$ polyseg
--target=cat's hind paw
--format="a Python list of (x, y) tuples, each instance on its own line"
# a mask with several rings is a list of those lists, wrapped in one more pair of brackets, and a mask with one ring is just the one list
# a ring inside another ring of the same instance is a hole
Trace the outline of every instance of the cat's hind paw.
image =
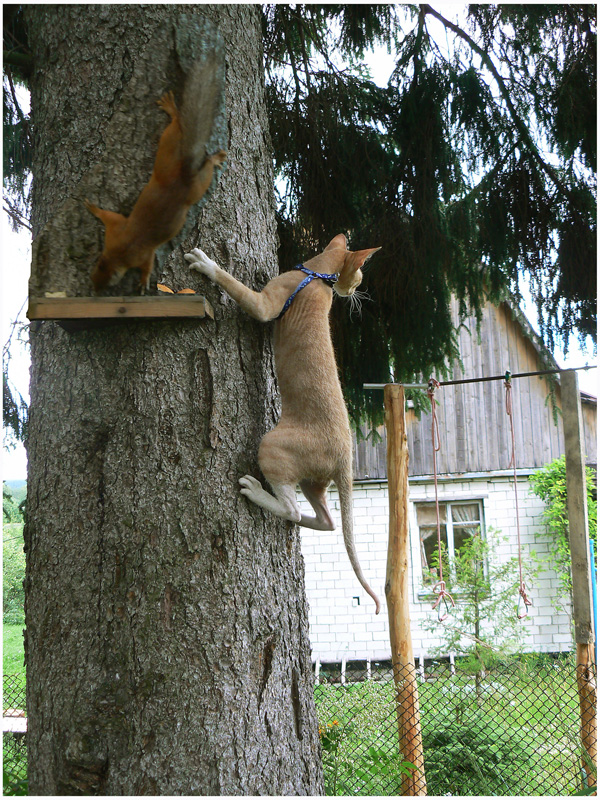
[(211, 259), (199, 248), (196, 248), (190, 252), (184, 255), (184, 257), (189, 263), (191, 268), (205, 275), (209, 278), (214, 281), (216, 273), (217, 264)]
[(262, 498), (263, 495), (267, 494), (258, 480), (250, 475), (246, 475), (239, 479), (239, 483), (241, 487), (240, 492), (254, 502), (257, 503), (258, 498)]

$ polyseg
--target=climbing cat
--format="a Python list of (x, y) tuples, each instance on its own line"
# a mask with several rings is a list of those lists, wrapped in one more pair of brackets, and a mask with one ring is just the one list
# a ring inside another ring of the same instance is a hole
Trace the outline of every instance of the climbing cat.
[[(281, 419), (276, 427), (264, 436), (259, 446), (258, 461), (262, 472), (272, 488), (273, 495), (264, 490), (259, 481), (248, 474), (240, 479), (241, 492), (256, 504), (280, 517), (317, 530), (335, 530), (335, 525), (326, 503), (326, 489), (333, 480), (339, 492), (344, 541), (349, 558), (359, 582), (376, 603), (376, 614), (380, 608), (379, 600), (366, 581), (359, 564), (353, 537), (352, 490), (352, 440), (348, 416), (338, 376), (328, 318), (334, 291), (341, 296), (352, 296), (362, 281), (361, 267), (380, 247), (353, 252), (348, 250), (345, 235), (338, 234), (321, 254), (270, 281), (260, 293), (251, 290), (223, 270), (199, 248), (185, 256), (192, 268), (204, 274), (230, 295), (244, 311), (261, 322), (276, 320), (274, 332), (274, 351), (282, 405)], [(296, 498), (297, 484), (315, 511), (315, 517), (302, 514)]]

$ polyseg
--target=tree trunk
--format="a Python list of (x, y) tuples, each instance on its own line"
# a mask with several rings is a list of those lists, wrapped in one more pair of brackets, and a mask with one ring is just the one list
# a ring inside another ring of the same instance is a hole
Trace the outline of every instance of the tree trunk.
[(31, 92), (36, 135), (34, 170), (34, 235), (55, 258), (35, 262), (32, 281), (38, 292), (46, 277), (39, 264), (52, 271), (64, 256), (65, 285), (71, 293), (84, 294), (100, 243), (99, 225), (81, 209), (82, 192), (95, 191), (92, 202), (127, 214), (151, 171), (158, 138), (167, 121), (154, 103), (179, 75), (173, 49), (194, 50), (193, 37), (209, 17), (220, 30), (227, 56), (227, 168), (196, 222), (182, 249), (163, 252), (162, 269), (175, 289), (190, 286), (207, 295), (215, 308), (215, 320), (128, 322), (69, 334), (52, 321), (31, 325), (32, 362), (27, 523), (26, 632), (29, 788), (30, 794), (289, 795), (322, 793), (322, 777), (309, 655), (307, 611), (298, 529), (263, 512), (240, 496), (237, 481), (246, 471), (257, 476), (256, 446), (277, 415), (270, 329), (249, 319), (186, 266), (181, 253), (198, 244), (240, 279), (259, 287), (277, 272), (271, 161), (264, 96), (260, 15), (257, 5), (26, 6), (35, 69)]

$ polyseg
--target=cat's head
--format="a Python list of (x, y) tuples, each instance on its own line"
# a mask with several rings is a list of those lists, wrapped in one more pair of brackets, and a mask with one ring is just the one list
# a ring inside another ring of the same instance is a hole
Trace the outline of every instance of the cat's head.
[(362, 282), (363, 274), (361, 269), (366, 261), (381, 248), (377, 247), (358, 251), (348, 251), (347, 246), (347, 241), (344, 234), (340, 234), (333, 238), (327, 247), (325, 251), (340, 251), (335, 253), (338, 262), (337, 267), (338, 279), (333, 288), (336, 293), (341, 296), (351, 296)]

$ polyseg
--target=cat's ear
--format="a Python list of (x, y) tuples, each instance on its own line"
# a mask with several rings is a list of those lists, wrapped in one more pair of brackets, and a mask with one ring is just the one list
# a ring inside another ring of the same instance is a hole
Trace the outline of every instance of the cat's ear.
[(381, 249), (381, 247), (373, 248), (351, 252), (346, 256), (345, 265), (351, 265), (351, 270), (357, 270), (363, 267), (364, 263), (375, 253)]
[(335, 248), (343, 248), (345, 251), (347, 248), (347, 241), (346, 237), (343, 233), (339, 233), (341, 234), (336, 235), (327, 246), (324, 250), (329, 250)]

